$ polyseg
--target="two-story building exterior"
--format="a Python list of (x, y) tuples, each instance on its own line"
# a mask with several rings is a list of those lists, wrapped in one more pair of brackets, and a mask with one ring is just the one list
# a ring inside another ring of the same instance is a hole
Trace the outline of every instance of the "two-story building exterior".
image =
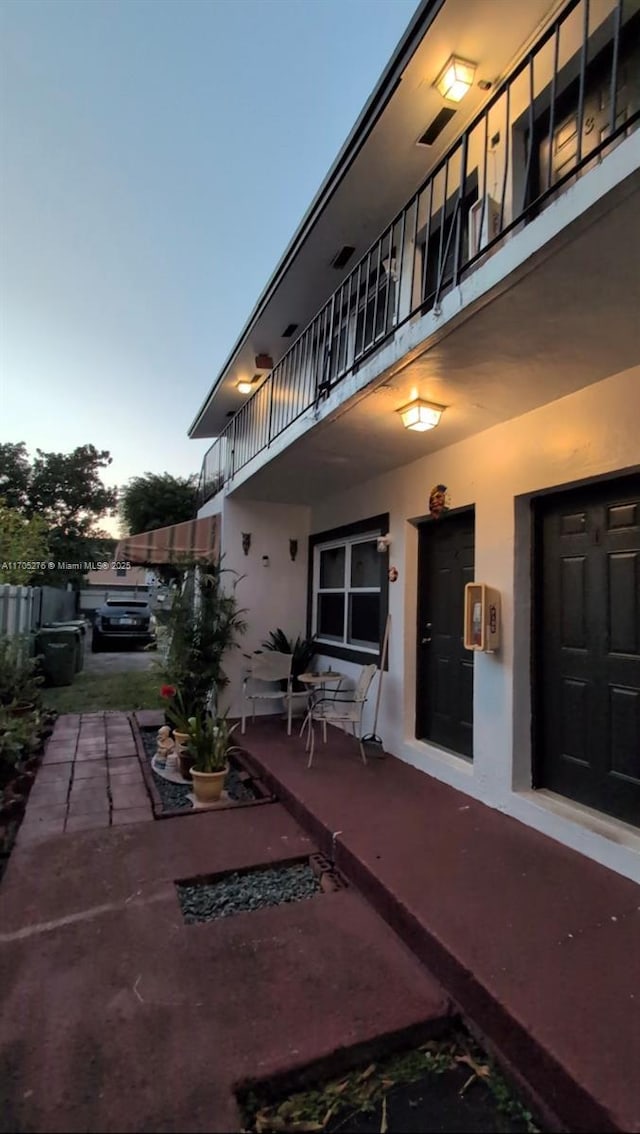
[[(248, 613), (247, 647), (257, 648), (271, 629), (316, 634), (320, 658), (355, 676), (362, 665), (379, 658), (387, 612), (391, 619), (389, 656), (377, 729), (388, 750), (407, 762), (628, 876), (640, 878), (640, 130), (640, 0), (526, 0), (423, 0), (196, 416), (189, 435), (214, 440), (202, 466), (200, 517), (217, 516), (226, 565), (242, 572), (239, 596)], [(493, 652), (464, 649), (463, 586), (484, 582), (500, 594), (500, 646)], [(229, 672), (239, 693), (239, 659)]]

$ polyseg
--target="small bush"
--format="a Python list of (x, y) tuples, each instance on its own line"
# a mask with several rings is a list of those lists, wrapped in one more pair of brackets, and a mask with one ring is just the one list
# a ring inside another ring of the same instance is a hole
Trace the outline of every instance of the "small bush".
[(29, 636), (4, 637), (0, 635), (0, 707), (9, 708), (25, 705), (38, 705), (40, 698), (40, 687), (42, 680), (38, 673), (38, 660), (31, 655)]

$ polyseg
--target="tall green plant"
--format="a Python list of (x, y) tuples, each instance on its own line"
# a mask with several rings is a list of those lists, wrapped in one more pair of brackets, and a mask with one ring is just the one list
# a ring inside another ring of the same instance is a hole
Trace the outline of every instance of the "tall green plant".
[(216, 718), (192, 718), (189, 725), (189, 739), (187, 744), (188, 750), (194, 761), (193, 767), (198, 773), (213, 773), (222, 771), (227, 767), (229, 754), (240, 749), (230, 744), (230, 739), (239, 722), (229, 726), (226, 714)]
[(182, 591), (175, 597), (169, 622), (170, 642), (164, 667), (166, 677), (178, 690), (187, 716), (202, 716), (210, 700), (217, 706), (220, 692), (229, 682), (223, 668), (224, 655), (239, 646), (239, 637), (246, 632), (245, 610), (239, 607), (236, 592), (239, 576), (233, 570), (223, 567), (221, 558), (214, 563), (191, 568), (187, 573)]

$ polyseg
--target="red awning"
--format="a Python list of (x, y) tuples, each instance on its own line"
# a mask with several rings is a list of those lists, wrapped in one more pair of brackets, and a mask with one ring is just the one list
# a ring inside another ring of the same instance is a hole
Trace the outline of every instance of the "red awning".
[(142, 565), (179, 564), (203, 560), (212, 561), (218, 556), (218, 516), (211, 516), (129, 536), (119, 542), (115, 555), (116, 560)]

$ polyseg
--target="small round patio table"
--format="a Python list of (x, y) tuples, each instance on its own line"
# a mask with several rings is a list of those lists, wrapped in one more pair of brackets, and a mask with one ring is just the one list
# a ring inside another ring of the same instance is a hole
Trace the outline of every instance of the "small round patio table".
[(305, 685), (309, 687), (309, 696), (308, 709), (299, 733), (301, 738), (306, 727), (310, 726), (312, 699), (313, 695), (317, 690), (323, 695), (328, 685), (335, 685), (337, 693), (342, 681), (345, 680), (347, 675), (330, 669), (323, 672), (308, 672), (298, 676), (298, 680)]

